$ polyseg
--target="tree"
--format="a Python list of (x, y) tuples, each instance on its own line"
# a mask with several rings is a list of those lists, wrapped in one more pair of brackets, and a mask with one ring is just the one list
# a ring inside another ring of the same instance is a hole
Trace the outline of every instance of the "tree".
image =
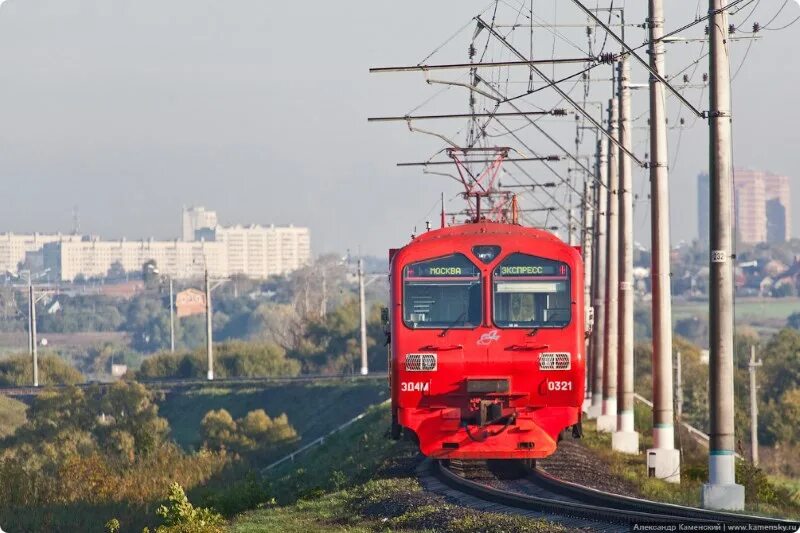
[(110, 266), (108, 271), (106, 275), (107, 279), (112, 280), (122, 280), (126, 279), (126, 272), (121, 262), (115, 260)]
[(207, 446), (213, 449), (219, 449), (225, 447), (229, 447), (236, 442), (238, 437), (237, 433), (238, 427), (233, 418), (228, 411), (224, 409), (208, 411), (201, 421), (201, 433)]
[(777, 442), (785, 444), (797, 443), (800, 439), (800, 388), (795, 388), (786, 391), (779, 397), (778, 401), (771, 400), (765, 410), (764, 423), (765, 421), (767, 442)]
[(795, 312), (788, 317), (787, 322), (787, 326), (796, 330), (800, 330), (800, 312)]
[(786, 328), (780, 331), (770, 340), (762, 351), (764, 362), (762, 388), (764, 399), (774, 399), (779, 397), (787, 390), (800, 387), (800, 331)]
[(102, 445), (110, 451), (120, 452), (121, 447), (125, 453), (129, 442), (133, 444), (133, 452), (138, 456), (147, 456), (159, 445), (164, 442), (169, 428), (166, 420), (158, 416), (158, 406), (154, 403), (151, 393), (140, 383), (120, 381), (115, 383), (103, 392), (98, 386), (91, 389), (93, 404), (96, 410), (108, 416), (112, 421), (98, 424), (95, 431)]

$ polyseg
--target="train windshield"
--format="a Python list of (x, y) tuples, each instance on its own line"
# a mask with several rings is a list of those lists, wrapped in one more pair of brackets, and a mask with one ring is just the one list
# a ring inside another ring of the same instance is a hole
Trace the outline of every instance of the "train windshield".
[(493, 274), (493, 313), (495, 326), (506, 328), (562, 328), (569, 324), (571, 317), (570, 270), (567, 264), (556, 261), (519, 253), (511, 255), (498, 265)]
[(405, 267), (403, 273), (403, 309), (404, 321), (407, 326), (416, 329), (473, 328), (479, 326), (482, 320), (482, 295), (480, 270), (463, 254), (455, 254), (410, 264)]

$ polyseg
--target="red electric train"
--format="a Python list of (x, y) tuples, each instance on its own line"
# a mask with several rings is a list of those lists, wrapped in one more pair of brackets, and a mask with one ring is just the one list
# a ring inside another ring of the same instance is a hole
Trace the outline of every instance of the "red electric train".
[(392, 406), (392, 435), (398, 439), (405, 429), (416, 436), (423, 455), (439, 458), (460, 459), (538, 459), (554, 453), (559, 434), (571, 426), (578, 433), (584, 395), (585, 332), (583, 291), (584, 273), (580, 252), (548, 232), (512, 224), (483, 221), (430, 231), (413, 239), (406, 247), (391, 252), (391, 296), (389, 313), (391, 348), (390, 375)]

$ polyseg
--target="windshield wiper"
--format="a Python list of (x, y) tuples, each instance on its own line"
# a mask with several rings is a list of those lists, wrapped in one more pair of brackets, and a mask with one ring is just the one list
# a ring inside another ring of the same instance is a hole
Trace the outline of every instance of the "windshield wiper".
[(457, 318), (444, 328), (440, 334), (439, 333), (439, 337), (444, 337), (449, 330), (464, 319), (467, 313), (467, 311), (463, 311)]
[[(534, 336), (538, 333), (541, 328), (541, 326), (537, 326), (532, 329), (527, 335), (531, 337)], [(559, 316), (560, 313), (557, 311), (555, 311), (544, 324), (548, 324), (548, 325), (552, 322), (554, 318)]]

